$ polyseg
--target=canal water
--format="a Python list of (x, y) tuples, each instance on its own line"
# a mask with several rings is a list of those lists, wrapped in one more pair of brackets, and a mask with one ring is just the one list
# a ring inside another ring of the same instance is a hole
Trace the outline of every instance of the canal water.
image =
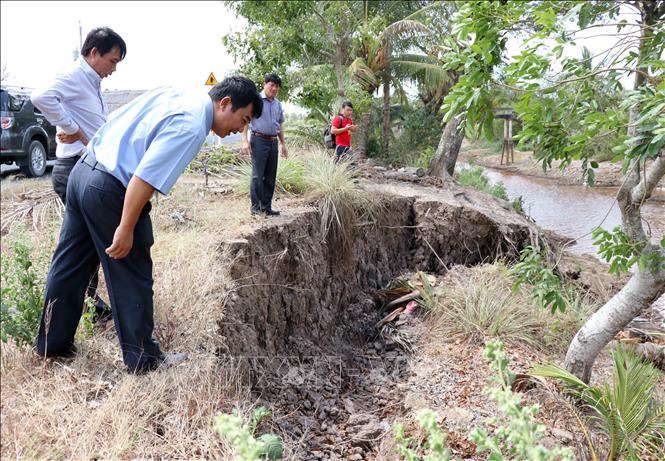
[[(525, 212), (542, 228), (552, 230), (577, 242), (568, 249), (579, 254), (596, 254), (596, 249), (593, 245), (590, 233), (594, 227), (600, 226), (609, 231), (621, 224), (621, 214), (615, 198), (618, 189), (564, 185), (556, 184), (553, 180), (521, 176), (486, 167), (485, 172), (493, 185), (499, 181), (503, 183), (510, 199), (522, 197)], [(654, 194), (656, 200), (651, 200), (643, 205), (642, 210), (645, 231), (651, 233), (652, 241), (659, 242), (665, 233), (665, 190)]]

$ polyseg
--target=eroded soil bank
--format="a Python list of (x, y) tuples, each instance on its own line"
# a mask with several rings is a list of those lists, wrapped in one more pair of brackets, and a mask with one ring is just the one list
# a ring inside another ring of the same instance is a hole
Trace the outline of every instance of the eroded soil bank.
[[(474, 265), (501, 257), (513, 260), (524, 247), (539, 239), (539, 231), (505, 203), (471, 190), (450, 190), (407, 185), (367, 184), (367, 188), (380, 204), (371, 217), (365, 217), (354, 226), (353, 244), (348, 252), (338, 240), (322, 238), (320, 212), (313, 210), (266, 221), (264, 225), (238, 239), (226, 241), (220, 248), (232, 280), (219, 328), (225, 346), (219, 353), (235, 361), (246, 371), (258, 401), (274, 410), (276, 417), (269, 430), (279, 433), (295, 451), (292, 459), (376, 459), (381, 449), (381, 442), (393, 421), (403, 413), (404, 388), (399, 386), (410, 374), (407, 347), (379, 332), (375, 326), (384, 314), (375, 293), (397, 275), (418, 270), (440, 275), (454, 265)], [(415, 318), (400, 329), (402, 335), (419, 336), (420, 322)]]

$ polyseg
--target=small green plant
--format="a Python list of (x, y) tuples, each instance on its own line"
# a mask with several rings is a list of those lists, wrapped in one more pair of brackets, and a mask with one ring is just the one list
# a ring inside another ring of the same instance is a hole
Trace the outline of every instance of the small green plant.
[(479, 453), (489, 452), (489, 459), (494, 461), (507, 460), (542, 461), (551, 460), (572, 460), (572, 453), (569, 449), (561, 448), (548, 449), (538, 443), (545, 431), (545, 426), (537, 423), (535, 417), (538, 411), (538, 406), (522, 407), (521, 402), (521, 397), (510, 389), (515, 376), (508, 368), (509, 362), (504, 350), (503, 344), (499, 341), (491, 341), (486, 344), (485, 355), (489, 360), (491, 369), (496, 372), (492, 379), (496, 386), (484, 389), (486, 393), (497, 402), (502, 416), (489, 419), (488, 424), (493, 428), (489, 431), (477, 428), (471, 431), (470, 437), (477, 445), (477, 449)]
[(469, 168), (464, 168), (456, 171), (456, 177), (460, 184), (473, 188), (480, 191), (488, 193), (496, 197), (504, 200), (508, 200), (507, 192), (503, 183), (499, 182), (491, 186), (489, 180), (482, 167), (471, 167)]
[[(476, 443), (478, 454), (489, 452), (488, 459), (494, 461), (539, 461), (572, 460), (572, 452), (568, 449), (559, 447), (548, 449), (538, 443), (544, 434), (545, 426), (537, 423), (535, 417), (538, 411), (538, 406), (522, 407), (520, 396), (510, 389), (515, 376), (508, 368), (509, 362), (504, 351), (503, 343), (499, 341), (491, 341), (486, 344), (485, 355), (489, 360), (491, 369), (496, 373), (492, 379), (494, 386), (485, 389), (485, 393), (498, 403), (501, 416), (488, 419), (487, 424), (489, 430), (474, 428), (469, 435), (470, 439)], [(435, 413), (428, 409), (418, 412), (418, 423), (425, 433), (426, 444), (420, 444), (414, 438), (406, 436), (403, 424), (396, 424), (394, 428), (397, 452), (407, 461), (450, 461), (450, 452), (445, 446), (445, 432), (438, 426)], [(425, 451), (429, 452), (423, 459), (420, 454)]]
[(220, 414), (215, 419), (215, 427), (220, 436), (224, 437), (229, 440), (232, 445), (235, 452), (237, 461), (253, 461), (267, 459), (279, 459), (283, 458), (283, 446), (281, 440), (275, 434), (264, 434), (255, 439), (255, 431), (262, 420), (267, 417), (271, 416), (272, 412), (264, 407), (259, 407), (254, 410), (249, 425), (243, 419), (237, 412), (233, 414)]
[(532, 246), (528, 246), (520, 252), (520, 261), (510, 269), (510, 275), (514, 278), (513, 291), (517, 291), (524, 283), (533, 285), (532, 292), (533, 297), (537, 304), (543, 308), (549, 308), (553, 314), (558, 310), (562, 312), (566, 311), (566, 301), (563, 292), (563, 286), (560, 279), (546, 263), (546, 258), (540, 250)]
[(593, 412), (592, 421), (598, 424), (609, 437), (610, 445), (607, 459), (610, 461), (622, 459), (630, 460), (655, 459), (665, 459), (665, 406), (658, 396), (658, 381), (663, 374), (650, 364), (643, 361), (619, 345), (613, 352), (613, 381), (612, 386), (597, 387), (588, 385), (566, 370), (554, 364), (536, 365), (533, 370), (534, 375), (558, 379), (565, 387), (565, 392), (574, 397)]
[[(44, 282), (41, 268), (34, 264), (31, 254), (32, 249), (27, 237), (24, 226), (20, 225), (14, 227), (11, 234), (6, 239), (9, 243), (2, 253), (2, 266), (1, 279), (2, 283), (1, 294), (0, 328), (2, 341), (6, 342), (11, 338), (19, 345), (31, 344), (36, 337), (43, 306), (44, 295), (43, 290)], [(37, 259), (36, 263), (41, 263), (41, 259)]]
[(524, 208), (524, 201), (522, 196), (520, 196), (515, 198), (511, 201), (511, 205), (515, 211), (517, 211), (519, 214), (524, 215), (526, 214)]
[(417, 418), (420, 427), (425, 431), (426, 437), (426, 442), (423, 447), (419, 447), (416, 441), (412, 438), (406, 436), (404, 426), (398, 423), (393, 428), (396, 444), (396, 451), (407, 461), (420, 461), (419, 451), (427, 450), (430, 452), (423, 459), (426, 461), (450, 461), (450, 450), (445, 447), (446, 433), (438, 426), (436, 414), (432, 410), (426, 409), (418, 411)]
[(96, 314), (96, 308), (94, 299), (90, 297), (86, 297), (84, 302), (83, 311), (81, 318), (81, 329), (79, 332), (80, 338), (81, 340), (91, 338), (93, 335), (94, 329), (94, 325), (93, 320)]

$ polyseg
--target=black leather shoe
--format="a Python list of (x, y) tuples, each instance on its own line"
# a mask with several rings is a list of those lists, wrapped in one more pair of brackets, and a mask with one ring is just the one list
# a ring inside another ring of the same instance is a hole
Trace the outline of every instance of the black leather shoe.
[(134, 366), (128, 366), (128, 370), (130, 373), (142, 375), (155, 370), (161, 366), (174, 366), (188, 360), (189, 356), (184, 353), (177, 353), (169, 353), (163, 354), (159, 357), (152, 358)]
[(266, 215), (271, 216), (278, 216), (281, 214), (280, 211), (272, 209), (273, 208), (269, 208), (265, 210)]
[(264, 214), (263, 212), (259, 210), (251, 209), (250, 212), (251, 215), (256, 216)]

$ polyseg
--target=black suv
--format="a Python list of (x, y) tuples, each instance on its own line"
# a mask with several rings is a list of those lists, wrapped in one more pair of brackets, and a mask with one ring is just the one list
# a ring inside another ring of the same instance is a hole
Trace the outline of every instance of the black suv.
[(2, 163), (10, 164), (14, 161), (27, 176), (34, 177), (42, 176), (46, 170), (46, 161), (55, 158), (56, 142), (55, 138), (56, 128), (48, 122), (42, 113), (34, 107), (30, 100), (31, 89), (22, 87), (4, 86), (0, 88), (0, 112), (1, 120), (0, 155)]

